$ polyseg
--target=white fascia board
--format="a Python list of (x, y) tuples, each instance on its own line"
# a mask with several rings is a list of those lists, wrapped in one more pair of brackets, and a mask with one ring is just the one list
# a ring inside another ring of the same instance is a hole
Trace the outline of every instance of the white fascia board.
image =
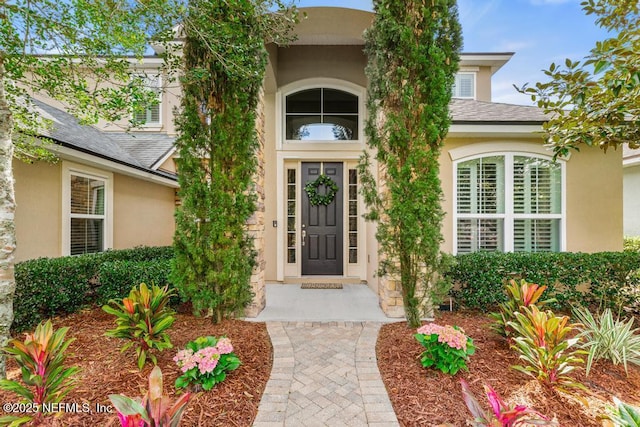
[(623, 167), (630, 167), (638, 165), (640, 165), (640, 156), (635, 156), (629, 158), (623, 159)]
[(172, 156), (174, 155), (174, 154), (177, 150), (175, 146), (172, 147), (172, 148), (168, 150), (166, 154), (159, 158), (155, 163), (151, 165), (150, 169), (155, 170), (156, 170), (167, 160)]
[(114, 172), (150, 182), (174, 188), (179, 188), (178, 182), (164, 177), (160, 176), (119, 163), (88, 154), (70, 148), (59, 146), (51, 146), (47, 148), (63, 159), (72, 161), (104, 170)]
[(487, 123), (485, 124), (452, 124), (449, 129), (448, 135), (451, 137), (496, 136), (517, 136), (524, 137), (541, 136), (543, 126), (535, 124), (530, 125), (526, 124), (505, 124)]

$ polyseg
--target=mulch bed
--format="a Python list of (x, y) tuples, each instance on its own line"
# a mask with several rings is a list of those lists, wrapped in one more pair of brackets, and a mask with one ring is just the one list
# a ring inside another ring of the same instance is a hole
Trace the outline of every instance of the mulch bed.
[(490, 321), (485, 315), (471, 312), (440, 313), (435, 320), (439, 324), (459, 325), (473, 340), (477, 350), (468, 363), (469, 372), (462, 371), (453, 376), (422, 367), (418, 360), (423, 348), (413, 337), (415, 330), (407, 328), (406, 322), (383, 325), (376, 346), (379, 369), (400, 424), (404, 426), (436, 426), (443, 423), (450, 423), (456, 426), (465, 426), (467, 420), (471, 418), (462, 397), (459, 379), (463, 378), (467, 381), (480, 404), (488, 408), (483, 388), (485, 383), (493, 387), (506, 402), (512, 404), (524, 404), (559, 422), (559, 426), (601, 426), (602, 422), (596, 418), (604, 412), (604, 405), (610, 403), (613, 395), (629, 403), (637, 405), (640, 401), (640, 368), (630, 365), (628, 378), (622, 366), (615, 366), (608, 362), (597, 362), (592, 368), (589, 377), (584, 377), (584, 369), (580, 369), (573, 377), (590, 389), (591, 393), (579, 392), (581, 399), (541, 387), (537, 381), (517, 371), (510, 369), (511, 365), (519, 364), (517, 354), (509, 348), (507, 342), (489, 329)]
[[(209, 318), (200, 318), (185, 314), (178, 314), (169, 334), (174, 347), (157, 354), (158, 365), (162, 369), (165, 394), (169, 395), (173, 403), (181, 391), (176, 391), (173, 384), (181, 373), (172, 359), (178, 349), (183, 348), (186, 343), (200, 336), (214, 335), (218, 336), (225, 335), (231, 339), (236, 354), (243, 363), (240, 367), (228, 375), (227, 379), (209, 392), (203, 392), (190, 400), (181, 424), (182, 427), (215, 425), (234, 426), (251, 426), (255, 418), (261, 397), (269, 377), (272, 365), (272, 348), (265, 324), (233, 320), (214, 325)], [(64, 403), (89, 403), (91, 413), (66, 413), (56, 418), (47, 418), (42, 426), (120, 426), (116, 413), (96, 413), (96, 405), (111, 405), (108, 394), (123, 394), (130, 397), (142, 397), (148, 388), (148, 377), (153, 365), (148, 362), (142, 372), (138, 371), (134, 350), (120, 353), (120, 347), (125, 341), (104, 336), (104, 332), (115, 327), (114, 317), (97, 308), (54, 320), (55, 327), (70, 326), (67, 336), (76, 338), (68, 350), (67, 364), (80, 367), (78, 386), (64, 399)], [(9, 359), (6, 372), (11, 380), (20, 375), (15, 360)], [(18, 402), (18, 396), (0, 390), (0, 402)]]

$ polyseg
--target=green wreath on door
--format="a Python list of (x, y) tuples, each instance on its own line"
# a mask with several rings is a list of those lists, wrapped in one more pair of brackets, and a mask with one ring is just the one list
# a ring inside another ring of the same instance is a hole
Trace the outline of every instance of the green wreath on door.
[[(326, 206), (330, 204), (334, 200), (339, 188), (335, 181), (334, 181), (327, 175), (322, 174), (314, 181), (310, 181), (305, 185), (304, 189), (308, 196), (310, 204), (313, 206), (317, 206), (321, 205)], [(318, 194), (318, 190), (321, 186), (325, 186), (325, 195)]]

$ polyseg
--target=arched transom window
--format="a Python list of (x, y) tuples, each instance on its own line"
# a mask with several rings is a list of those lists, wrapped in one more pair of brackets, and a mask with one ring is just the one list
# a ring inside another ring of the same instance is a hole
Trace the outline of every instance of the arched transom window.
[(286, 96), (286, 139), (302, 141), (351, 141), (359, 139), (358, 119), (359, 111), (358, 97), (348, 92), (327, 88), (314, 88), (296, 92)]

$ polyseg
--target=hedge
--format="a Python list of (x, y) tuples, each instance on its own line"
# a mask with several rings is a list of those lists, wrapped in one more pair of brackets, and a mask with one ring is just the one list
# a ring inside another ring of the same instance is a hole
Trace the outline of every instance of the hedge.
[(640, 236), (625, 236), (624, 238), (624, 242), (623, 247), (625, 251), (631, 251), (640, 252)]
[[(86, 306), (93, 304), (104, 304), (108, 299), (126, 295), (131, 287), (140, 281), (159, 282), (167, 282), (168, 271), (173, 252), (173, 247), (140, 247), (131, 249), (106, 251), (101, 253), (55, 258), (40, 258), (17, 263), (15, 269), (16, 288), (14, 299), (14, 320), (12, 326), (14, 332), (30, 329), (43, 320), (53, 316), (73, 313)], [(130, 274), (117, 273), (120, 267), (130, 270)], [(103, 281), (108, 284), (106, 289), (100, 290)], [(115, 280), (123, 280), (116, 287)]]
[(633, 304), (630, 289), (638, 289), (638, 275), (636, 271), (640, 269), (640, 253), (629, 251), (624, 252), (578, 253), (499, 253), (479, 252), (471, 254), (458, 255), (456, 264), (446, 275), (447, 279), (453, 283), (452, 295), (458, 304), (464, 307), (483, 310), (491, 310), (506, 298), (502, 287), (507, 280), (522, 278), (530, 282), (549, 286), (543, 298), (553, 297), (557, 299), (556, 309), (567, 310), (573, 305), (619, 308)]

